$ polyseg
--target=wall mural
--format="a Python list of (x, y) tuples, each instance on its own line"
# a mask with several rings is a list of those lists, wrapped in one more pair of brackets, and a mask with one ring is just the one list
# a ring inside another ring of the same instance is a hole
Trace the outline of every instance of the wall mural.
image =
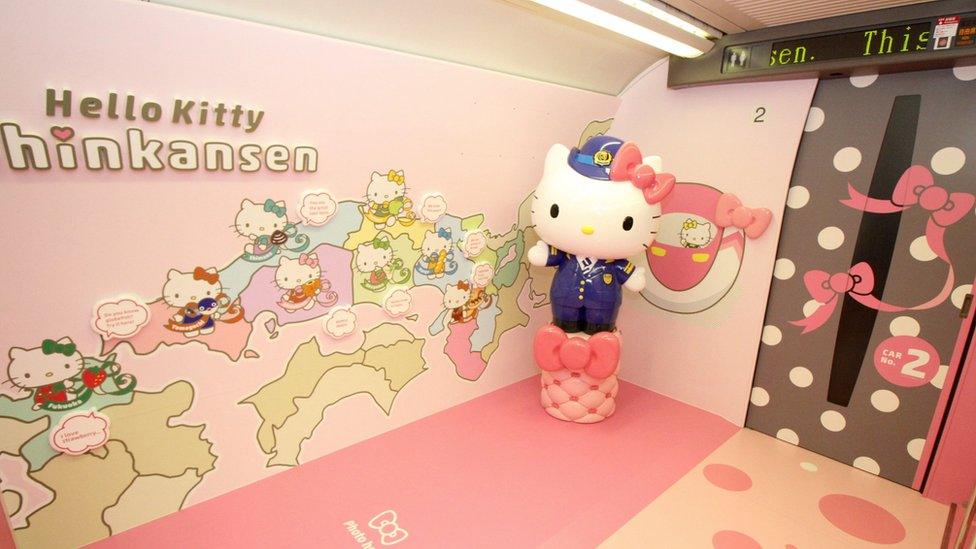
[[(161, 295), (145, 304), (132, 297), (96, 304), (92, 324), (103, 340), (100, 349), (82, 349), (65, 336), (9, 349), (5, 381), (0, 398), (0, 484), (13, 503), (9, 515), (18, 541), (26, 545), (54, 540), (62, 546), (83, 544), (181, 508), (189, 493), (215, 468), (214, 443), (203, 435), (205, 425), (169, 424), (196, 403), (194, 384), (178, 377), (160, 393), (139, 390), (135, 377), (115, 361), (119, 346), (128, 346), (135, 355), (148, 356), (164, 347), (196, 345), (197, 352), (221, 353), (238, 365), (261, 357), (251, 346), (257, 335), (274, 339), (283, 325), (304, 325), (312, 337), (294, 349), (283, 373), (246, 394), (237, 405), (253, 408), (253, 432), (268, 467), (298, 465), (302, 460), (302, 445), (329, 418), (328, 408), (345, 399), (365, 393), (388, 416), (401, 389), (426, 370), (424, 330), (433, 338), (445, 332), (443, 351), (460, 378), (473, 383), (483, 375), (504, 333), (529, 322), (517, 300), (529, 281), (522, 236), (528, 219), (528, 198), (520, 209), (520, 221), (502, 235), (486, 230), (482, 213), (461, 217), (448, 213), (446, 199), (436, 192), (413, 202), (402, 169), (370, 173), (363, 200), (334, 201), (328, 191), (310, 191), (295, 208), (279, 198), (244, 198), (236, 207), (232, 227), (242, 243), (233, 260), (197, 266), (177, 265), (160, 275)], [(99, 443), (81, 447), (75, 457), (62, 456), (49, 440), (76, 409), (103, 414)], [(74, 512), (89, 513), (86, 529), (57, 529), (58, 517)], [(362, 345), (348, 353), (330, 349), (355, 332), (364, 334)], [(84, 494), (72, 486), (77, 478), (108, 479)]]
[(792, 177), (747, 422), (748, 426), (908, 486), (914, 482), (960, 326), (959, 309), (976, 273), (976, 260), (971, 253), (976, 220), (973, 214), (976, 171), (975, 111), (951, 109), (946, 106), (969, 104), (976, 86), (968, 72), (959, 69), (878, 76), (868, 75), (819, 82)]

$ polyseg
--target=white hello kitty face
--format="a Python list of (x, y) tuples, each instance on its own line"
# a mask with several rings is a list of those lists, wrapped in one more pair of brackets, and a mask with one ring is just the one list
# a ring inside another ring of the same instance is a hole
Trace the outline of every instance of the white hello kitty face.
[(446, 288), (443, 302), (445, 307), (452, 309), (460, 307), (466, 304), (470, 298), (470, 290), (461, 288), (456, 284), (449, 284)]
[(448, 251), (452, 246), (452, 241), (450, 237), (446, 236), (439, 236), (435, 231), (427, 231), (422, 242), (422, 253), (425, 257), (441, 251)]
[[(290, 259), (286, 257), (282, 257), (276, 270), (275, 275), (276, 284), (283, 289), (293, 289), (313, 280), (321, 279), (321, 267), (317, 264), (313, 267), (307, 260), (304, 264), (298, 259)], [(317, 260), (313, 253), (309, 258)]]
[(640, 190), (629, 182), (602, 181), (588, 178), (576, 172), (568, 163), (569, 150), (558, 143), (551, 148), (546, 158), (543, 176), (535, 191), (532, 209), (532, 221), (541, 239), (559, 249), (572, 254), (606, 260), (627, 258), (644, 251), (658, 231), (661, 210), (658, 204), (648, 204)]
[(383, 268), (391, 262), (393, 254), (391, 248), (376, 248), (369, 243), (358, 245), (357, 250), (356, 265), (358, 270), (362, 272), (367, 273)]
[(49, 348), (46, 354), (44, 346), (31, 349), (12, 348), (9, 353), (10, 362), (7, 371), (8, 377), (14, 385), (26, 389), (32, 389), (64, 381), (79, 374), (84, 366), (84, 360), (80, 352), (64, 346), (74, 345), (70, 339), (66, 337), (55, 342), (59, 346), (57, 350)]
[[(390, 180), (387, 174), (381, 174), (378, 172), (373, 172), (371, 176), (371, 180), (367, 187), (367, 194), (366, 198), (370, 201), (378, 203), (386, 202), (405, 195), (405, 184), (399, 184)], [(401, 171), (396, 174), (402, 176), (404, 172)]]
[[(256, 203), (244, 198), (235, 221), (235, 230), (241, 235), (251, 239), (263, 236), (270, 236), (275, 230), (283, 230), (287, 222), (287, 216), (280, 216), (274, 211), (268, 211), (264, 203)], [(274, 202), (274, 208), (280, 208), (284, 211), (285, 201)]]
[(682, 228), (680, 235), (682, 243), (686, 246), (702, 247), (707, 245), (711, 239), (711, 224), (706, 222), (702, 222), (695, 220), (686, 220)]
[[(208, 297), (214, 299), (223, 291), (219, 279), (215, 279), (218, 271), (214, 268), (209, 268), (200, 273), (189, 272), (185, 273), (172, 269), (168, 272), (167, 279), (163, 289), (163, 296), (166, 303), (173, 307), (182, 307), (191, 301), (196, 303)], [(207, 277), (214, 281), (207, 280)]]

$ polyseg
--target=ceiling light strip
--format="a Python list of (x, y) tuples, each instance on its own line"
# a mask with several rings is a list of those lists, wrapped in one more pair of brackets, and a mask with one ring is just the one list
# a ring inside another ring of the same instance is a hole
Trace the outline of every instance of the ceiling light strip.
[(664, 3), (653, 0), (618, 0), (622, 3), (626, 5), (662, 21), (677, 28), (705, 39), (720, 38), (724, 33), (700, 22), (693, 23), (687, 19), (691, 17), (684, 18), (674, 12), (678, 11)]
[(613, 14), (609, 13), (578, 0), (530, 0), (533, 2), (605, 29), (619, 34), (678, 56), (689, 58), (701, 55), (703, 51), (695, 47), (672, 38)]

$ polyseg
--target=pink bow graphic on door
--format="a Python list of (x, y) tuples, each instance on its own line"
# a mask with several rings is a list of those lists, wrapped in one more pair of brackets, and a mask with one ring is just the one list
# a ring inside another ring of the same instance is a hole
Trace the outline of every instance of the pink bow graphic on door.
[[(925, 242), (935, 255), (949, 267), (942, 289), (931, 299), (918, 305), (907, 307), (890, 304), (870, 294), (874, 285), (874, 276), (871, 267), (865, 263), (860, 263), (852, 267), (849, 273), (829, 276), (822, 271), (810, 271), (804, 275), (804, 282), (812, 298), (825, 304), (808, 317), (791, 323), (804, 328), (803, 333), (811, 332), (823, 325), (830, 317), (836, 307), (838, 294), (846, 293), (863, 305), (884, 312), (898, 312), (912, 310), (924, 310), (940, 305), (948, 298), (954, 286), (954, 268), (945, 247), (944, 236), (947, 227), (959, 221), (973, 209), (976, 199), (971, 193), (951, 192), (935, 184), (931, 172), (923, 166), (915, 165), (906, 169), (897, 183), (890, 199), (873, 198), (863, 195), (848, 183), (848, 198), (839, 201), (843, 204), (860, 211), (883, 214), (901, 212), (917, 204), (930, 213), (925, 230)], [(849, 286), (842, 278), (847, 275), (860, 278)]]
[(838, 297), (848, 293), (855, 299), (869, 297), (874, 287), (874, 275), (870, 265), (864, 261), (853, 266), (846, 272), (831, 274), (821, 270), (808, 271), (803, 278), (804, 284), (810, 296), (822, 305), (808, 317), (802, 320), (789, 322), (804, 328), (803, 333), (815, 330), (821, 326), (829, 319), (840, 300)]
[(762, 235), (771, 223), (772, 213), (768, 208), (750, 208), (743, 205), (741, 201), (736, 195), (729, 193), (723, 193), (719, 199), (716, 208), (715, 220), (717, 225), (723, 228), (733, 226), (741, 229), (750, 238), (755, 239)]
[(803, 278), (804, 284), (810, 296), (821, 304), (811, 315), (804, 319), (790, 322), (791, 324), (802, 327), (804, 334), (819, 328), (829, 320), (836, 308), (841, 296), (845, 294), (867, 307), (884, 312), (896, 312), (929, 309), (942, 303), (952, 289), (952, 272), (951, 267), (948, 281), (939, 294), (925, 303), (910, 307), (895, 305), (879, 299), (870, 293), (874, 290), (875, 277), (871, 266), (865, 262), (861, 262), (851, 267), (848, 271), (831, 275), (825, 271), (817, 270), (808, 271)]
[(841, 203), (858, 210), (875, 213), (892, 213), (905, 210), (917, 204), (930, 213), (932, 221), (942, 228), (956, 223), (972, 210), (976, 202), (974, 195), (962, 192), (951, 192), (935, 184), (932, 174), (925, 166), (913, 165), (902, 174), (890, 199), (878, 199), (865, 196), (848, 183), (848, 198), (842, 199)]

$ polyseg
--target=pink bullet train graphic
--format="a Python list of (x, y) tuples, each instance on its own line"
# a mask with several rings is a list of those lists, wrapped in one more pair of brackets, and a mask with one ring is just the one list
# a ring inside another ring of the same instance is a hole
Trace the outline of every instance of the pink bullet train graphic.
[(746, 238), (756, 238), (764, 232), (771, 220), (771, 211), (762, 208), (754, 209), (743, 206), (737, 197), (701, 183), (677, 183), (672, 193), (661, 203), (662, 213), (659, 231), (646, 253), (647, 267), (652, 276), (648, 278), (646, 287), (641, 293), (644, 298), (657, 307), (676, 313), (696, 313), (712, 307), (728, 293), (737, 278), (742, 262)]

